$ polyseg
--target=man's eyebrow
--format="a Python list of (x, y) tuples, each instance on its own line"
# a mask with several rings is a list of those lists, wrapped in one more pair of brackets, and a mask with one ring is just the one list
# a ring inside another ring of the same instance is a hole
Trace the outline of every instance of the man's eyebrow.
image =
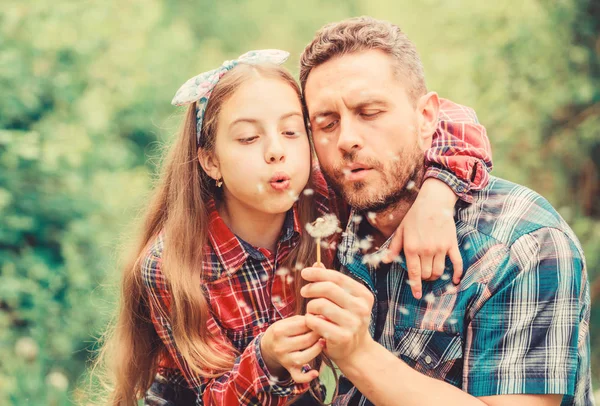
[[(380, 97), (373, 96), (359, 101), (356, 104), (348, 106), (351, 110), (356, 110), (370, 106), (379, 105), (383, 106), (388, 105), (388, 102), (384, 99)], [(336, 113), (330, 110), (320, 110), (315, 113), (310, 115), (310, 120), (311, 122), (319, 118), (324, 118)]]
[(330, 110), (321, 110), (323, 111), (318, 111), (310, 116), (310, 120), (311, 122), (317, 119), (324, 118), (333, 114), (334, 114), (334, 112)]
[(355, 110), (366, 107), (374, 105), (387, 105), (388, 103), (383, 99), (376, 97), (371, 97), (360, 101), (353, 105), (349, 106), (351, 109)]

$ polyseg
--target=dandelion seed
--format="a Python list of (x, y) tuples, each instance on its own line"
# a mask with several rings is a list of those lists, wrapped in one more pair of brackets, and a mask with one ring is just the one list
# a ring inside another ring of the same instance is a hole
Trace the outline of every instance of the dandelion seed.
[(259, 183), (258, 185), (257, 183), (257, 187), (258, 193), (263, 193), (265, 189), (264, 185), (262, 183)]
[(282, 268), (277, 269), (276, 274), (277, 275), (282, 277), (288, 275), (290, 271), (286, 268), (284, 267), (280, 267)]
[(314, 194), (314, 190), (309, 188), (308, 188), (304, 190), (303, 193), (306, 196), (310, 196)]
[(346, 177), (350, 175), (351, 171), (349, 169), (345, 168), (342, 171), (343, 175)]
[(368, 212), (367, 214), (367, 218), (368, 217), (370, 221), (375, 222), (376, 222), (376, 220), (377, 214), (374, 212)]
[(354, 215), (352, 219), (352, 222), (356, 224), (359, 224), (362, 220), (362, 216), (358, 215)]
[(458, 291), (457, 287), (451, 284), (446, 287), (446, 292), (452, 294), (456, 293)]
[(452, 325), (457, 323), (457, 319), (450, 319), (449, 318), (448, 323)]
[(442, 216), (449, 217), (453, 217), (454, 215), (454, 210), (452, 209), (443, 209), (441, 212)]
[(261, 276), (260, 274), (260, 279), (262, 282), (266, 282), (269, 278), (268, 275), (264, 274), (262, 274)]
[(463, 244), (463, 249), (467, 250), (471, 248), (471, 243), (468, 241)]
[(450, 279), (450, 275), (446, 273), (444, 273), (441, 277), (442, 280), (448, 280)]
[(53, 371), (48, 374), (46, 378), (46, 383), (51, 386), (59, 390), (64, 391), (68, 390), (69, 383), (68, 378), (62, 373), (57, 371)]
[(415, 182), (411, 180), (407, 183), (406, 188), (408, 190), (412, 190), (415, 186)]
[(290, 284), (294, 281), (294, 277), (290, 275), (291, 276), (287, 276), (286, 281), (289, 285)]
[(393, 214), (389, 214), (388, 217), (389, 220), (393, 220), (394, 219), (394, 215)]
[(301, 262), (297, 262), (295, 266), (295, 270), (299, 270), (298, 271), (303, 269), (304, 268), (304, 264)]
[(429, 304), (433, 304), (435, 301), (435, 295), (434, 297), (433, 293), (427, 293), (429, 294), (425, 295), (424, 300)]
[(329, 139), (326, 138), (322, 138), (318, 141), (322, 144), (325, 145), (329, 143)]
[(413, 286), (417, 283), (411, 280), (407, 280), (406, 283), (410, 286), (412, 287)]
[(364, 251), (368, 251), (372, 246), (372, 242), (374, 239), (372, 236), (368, 235), (363, 239), (359, 240), (358, 245), (358, 249), (360, 249)]
[(376, 268), (380, 265), (384, 257), (381, 252), (375, 252), (375, 253), (364, 255), (362, 259), (362, 263), (370, 265)]
[(299, 196), (292, 190), (289, 190), (288, 192), (288, 196), (293, 200), (295, 201), (298, 200)]
[(409, 315), (409, 313), (410, 313), (408, 309), (402, 306), (399, 309), (400, 312), (404, 315)]
[(39, 348), (36, 341), (29, 337), (22, 337), (16, 342), (15, 347), (15, 351), (16, 355), (22, 358), (27, 361), (33, 361), (38, 356)]

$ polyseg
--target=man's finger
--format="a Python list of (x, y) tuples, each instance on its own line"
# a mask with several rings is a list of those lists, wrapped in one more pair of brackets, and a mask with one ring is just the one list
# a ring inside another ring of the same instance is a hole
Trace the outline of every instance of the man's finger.
[(309, 300), (307, 307), (307, 314), (316, 315), (320, 315), (331, 322), (339, 326), (345, 326), (352, 325), (353, 321), (353, 311), (341, 308), (327, 299), (321, 298)]
[[(420, 258), (416, 255), (406, 253), (406, 261), (408, 272), (409, 284), (411, 288), (413, 295), (416, 299), (420, 299), (422, 295), (421, 276), (421, 267)], [(308, 326), (308, 319), (307, 324)]]
[(449, 256), (452, 263), (454, 271), (453, 276), (453, 283), (458, 284), (459, 283), (463, 273), (463, 260), (459, 249), (456, 244), (449, 252)]
[(324, 282), (315, 282), (305, 285), (300, 292), (304, 298), (325, 298), (336, 304), (342, 308), (350, 308), (352, 304), (352, 299), (356, 298), (347, 291), (343, 289), (338, 285), (330, 281)]
[(383, 263), (388, 264), (392, 262), (396, 257), (398, 257), (403, 247), (403, 239), (404, 229), (401, 224), (399, 228), (395, 233), (389, 246), (387, 254), (382, 260)]
[(304, 268), (301, 273), (302, 278), (309, 282), (324, 282), (329, 281), (334, 283), (354, 296), (361, 297), (365, 297), (371, 294), (362, 284), (348, 276), (338, 271), (328, 269), (316, 268)]
[(327, 341), (337, 342), (337, 339), (344, 334), (342, 328), (329, 321), (317, 316), (310, 314), (306, 314), (307, 326), (317, 333)]

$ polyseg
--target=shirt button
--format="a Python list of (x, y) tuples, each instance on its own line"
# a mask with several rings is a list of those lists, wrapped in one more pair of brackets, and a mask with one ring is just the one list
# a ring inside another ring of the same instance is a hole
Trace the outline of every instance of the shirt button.
[(431, 357), (428, 354), (425, 358), (425, 362), (428, 364), (430, 364), (432, 361)]

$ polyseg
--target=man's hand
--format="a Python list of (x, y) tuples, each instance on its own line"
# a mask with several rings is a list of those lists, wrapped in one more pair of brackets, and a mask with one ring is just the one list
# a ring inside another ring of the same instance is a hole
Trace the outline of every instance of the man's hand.
[(372, 339), (368, 330), (374, 298), (371, 292), (363, 285), (338, 271), (315, 267), (303, 269), (301, 275), (309, 283), (300, 290), (303, 297), (310, 299), (307, 306), (306, 325), (320, 336), (324, 338), (326, 342), (325, 352), (333, 361), (350, 358), (354, 353), (370, 343)]
[(270, 373), (281, 378), (289, 373), (296, 383), (305, 383), (311, 381), (319, 376), (319, 371), (313, 369), (303, 374), (302, 367), (310, 362), (322, 352), (324, 343), (320, 339), (320, 335), (311, 330), (307, 325), (305, 316), (296, 315), (276, 322), (269, 326), (261, 340), (261, 353)]
[(446, 255), (450, 257), (454, 267), (453, 282), (458, 285), (463, 271), (463, 261), (459, 250), (454, 219), (454, 206), (458, 198), (445, 183), (434, 178), (427, 178), (424, 183), (415, 201), (399, 226), (388, 249), (388, 255), (383, 262), (390, 263), (404, 250), (410, 285), (415, 298), (420, 299), (422, 295), (421, 279), (426, 281), (437, 280), (444, 272)]

